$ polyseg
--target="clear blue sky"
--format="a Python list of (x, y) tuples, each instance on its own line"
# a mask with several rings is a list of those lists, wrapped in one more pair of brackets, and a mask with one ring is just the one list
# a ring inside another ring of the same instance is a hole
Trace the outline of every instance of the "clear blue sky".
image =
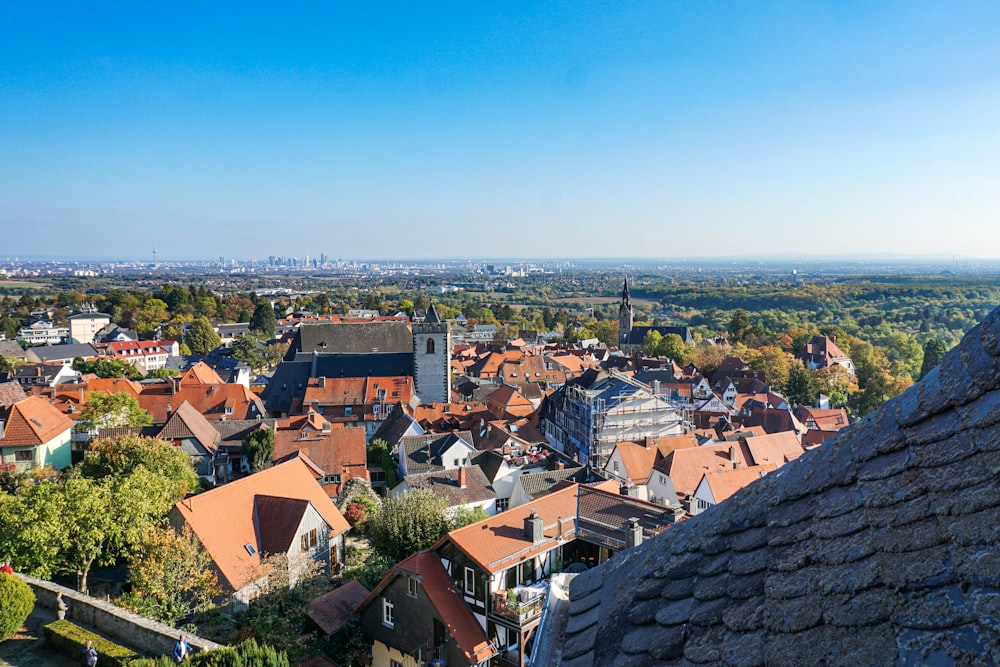
[(439, 257), (443, 256), (676, 257), (764, 254), (938, 253), (1000, 258), (1000, 3), (888, 2), (692, 2), (364, 3), (83, 3), (5, 2), (0, 33), (0, 257), (28, 254), (147, 256), (156, 242), (162, 257), (219, 256)]

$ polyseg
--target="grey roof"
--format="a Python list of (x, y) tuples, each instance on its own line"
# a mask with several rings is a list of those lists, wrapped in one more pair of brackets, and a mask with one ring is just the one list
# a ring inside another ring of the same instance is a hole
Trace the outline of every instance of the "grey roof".
[(0, 357), (14, 358), (21, 359), (26, 359), (26, 353), (16, 341), (6, 340), (0, 340)]
[(584, 471), (583, 466), (578, 466), (555, 470), (544, 470), (539, 472), (523, 473), (517, 477), (524, 493), (533, 499), (546, 495), (559, 483)]
[(474, 447), (472, 435), (470, 431), (456, 431), (448, 434), (431, 434), (403, 437), (399, 444), (399, 454), (407, 459), (406, 468), (409, 475), (443, 469), (441, 454), (454, 444), (457, 440), (461, 439), (471, 447)]
[(686, 343), (694, 342), (689, 328), (685, 326), (635, 326), (630, 330), (627, 338), (623, 343), (630, 345), (642, 345), (648, 333), (655, 330), (663, 336), (670, 334), (676, 334)]
[(270, 381), (261, 395), (266, 410), (273, 413), (288, 412), (291, 408), (294, 399), (304, 397), (306, 387), (310, 376), (311, 366), (311, 361), (283, 361), (278, 364)]
[(63, 345), (39, 346), (32, 347), (28, 350), (42, 363), (59, 360), (81, 357), (85, 358), (98, 356), (98, 351), (91, 344), (61, 344)]
[(564, 667), (603, 665), (814, 665), (982, 665), (1000, 661), (1000, 474), (1000, 310), (996, 310), (916, 386), (811, 451), (716, 506), (573, 580), (561, 662)]
[(447, 499), (448, 506), (456, 506), (466, 503), (477, 503), (482, 501), (496, 498), (496, 494), (485, 474), (476, 464), (462, 468), (466, 474), (466, 484), (464, 488), (459, 486), (459, 469), (440, 470), (408, 475), (403, 483), (407, 484), (411, 489), (426, 488)]
[(220, 434), (220, 440), (219, 445), (229, 447), (239, 447), (246, 435), (255, 430), (262, 428), (267, 428), (274, 429), (276, 421), (272, 419), (254, 420), (227, 420), (225, 421), (213, 420), (208, 423)]
[(4, 382), (0, 382), (0, 406), (4, 406), (8, 407), (28, 397), (27, 396), (20, 384), (15, 380), (11, 380)]
[[(346, 354), (335, 354), (319, 353), (315, 355), (315, 370), (312, 377), (331, 377), (406, 376), (414, 376), (414, 360), (412, 352), (382, 352), (378, 353)], [(296, 356), (296, 361), (313, 358), (311, 354), (301, 353)]]
[(82, 312), (67, 317), (67, 320), (81, 319), (85, 319), (102, 318), (112, 319), (111, 315), (106, 313), (98, 312)]
[(412, 335), (405, 321), (377, 321), (356, 323), (336, 323), (328, 322), (304, 324), (298, 328), (285, 359), (293, 359), (295, 354), (301, 352), (321, 352), (349, 354), (400, 352), (412, 353), (413, 349)]
[(43, 377), (50, 381), (56, 377), (64, 366), (58, 365), (34, 363), (19, 366), (14, 370), (14, 378), (28, 378)]
[[(372, 438), (379, 438), (385, 441), (391, 450), (400, 440), (411, 426), (416, 425), (415, 421), (411, 415), (407, 413), (400, 401), (394, 408), (375, 433)], [(418, 430), (424, 430), (417, 425)]]

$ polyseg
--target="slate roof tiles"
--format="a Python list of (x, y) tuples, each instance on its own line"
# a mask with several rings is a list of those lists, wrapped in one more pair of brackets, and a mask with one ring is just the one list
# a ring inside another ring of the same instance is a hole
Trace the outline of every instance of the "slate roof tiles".
[(825, 443), (694, 518), (572, 580), (561, 664), (565, 667), (647, 665), (986, 665), (1000, 662), (1000, 474), (1000, 310), (996, 310), (917, 385)]

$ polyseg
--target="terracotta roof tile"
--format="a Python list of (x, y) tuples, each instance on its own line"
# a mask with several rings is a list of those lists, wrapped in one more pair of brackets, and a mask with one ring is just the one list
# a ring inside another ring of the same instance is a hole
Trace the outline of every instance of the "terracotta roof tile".
[(776, 470), (778, 466), (774, 464), (766, 464), (744, 468), (725, 470), (719, 470), (706, 473), (704, 477), (711, 491), (713, 497), (717, 503), (727, 499), (741, 489), (756, 481), (768, 473)]
[(12, 405), (4, 430), (4, 436), (0, 443), (5, 446), (20, 445), (38, 445), (46, 443), (74, 426), (73, 421), (49, 404), (47, 400), (37, 396), (32, 396)]
[(354, 611), (366, 598), (369, 592), (362, 584), (355, 580), (351, 580), (343, 585), (313, 600), (309, 608), (308, 617), (327, 635), (333, 634), (347, 623), (353, 615)]
[[(224, 580), (234, 590), (238, 590), (262, 575), (260, 553), (262, 546), (259, 542), (255, 524), (255, 496), (270, 496), (308, 500), (330, 526), (333, 534), (347, 532), (349, 525), (317, 482), (306, 464), (296, 458), (241, 479), (188, 498), (176, 504), (174, 510), (192, 529), (215, 562)], [(253, 555), (244, 546), (248, 544), (254, 547)]]

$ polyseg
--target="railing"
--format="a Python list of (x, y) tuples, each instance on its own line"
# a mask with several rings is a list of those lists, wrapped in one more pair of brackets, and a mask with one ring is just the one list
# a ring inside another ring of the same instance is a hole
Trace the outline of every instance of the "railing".
[(540, 616), (544, 607), (545, 598), (543, 592), (536, 592), (526, 599), (522, 599), (525, 593), (519, 593), (514, 599), (510, 599), (506, 591), (492, 593), (492, 600), (491, 611), (496, 616), (514, 621), (520, 625), (524, 625)]

